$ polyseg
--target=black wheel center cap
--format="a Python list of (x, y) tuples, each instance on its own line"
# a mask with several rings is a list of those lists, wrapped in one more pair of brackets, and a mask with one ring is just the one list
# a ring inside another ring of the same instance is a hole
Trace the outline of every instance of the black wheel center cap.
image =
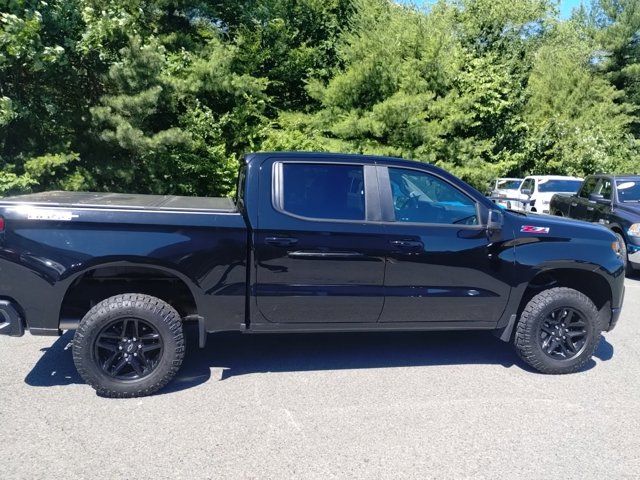
[(125, 346), (125, 351), (128, 353), (132, 353), (135, 349), (136, 348), (135, 344), (131, 343), (128, 343), (126, 347)]

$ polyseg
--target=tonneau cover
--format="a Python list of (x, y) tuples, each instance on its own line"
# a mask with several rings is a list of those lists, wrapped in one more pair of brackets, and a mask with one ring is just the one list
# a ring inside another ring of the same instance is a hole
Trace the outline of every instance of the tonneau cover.
[(55, 206), (68, 207), (88, 207), (105, 208), (191, 211), (236, 212), (236, 208), (231, 198), (217, 197), (194, 197), (167, 195), (155, 195), (83, 192), (51, 191), (31, 194), (0, 198), (0, 204), (26, 204), (51, 207)]

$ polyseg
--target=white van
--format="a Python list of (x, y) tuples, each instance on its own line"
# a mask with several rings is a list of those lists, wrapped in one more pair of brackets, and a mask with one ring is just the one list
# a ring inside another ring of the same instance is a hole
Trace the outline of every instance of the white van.
[(519, 202), (512, 202), (512, 208), (516, 210), (543, 213), (549, 213), (549, 204), (552, 196), (557, 193), (576, 193), (579, 189), (582, 183), (583, 179), (578, 177), (547, 175), (540, 175), (538, 176), (527, 176), (520, 186), (518, 194)]

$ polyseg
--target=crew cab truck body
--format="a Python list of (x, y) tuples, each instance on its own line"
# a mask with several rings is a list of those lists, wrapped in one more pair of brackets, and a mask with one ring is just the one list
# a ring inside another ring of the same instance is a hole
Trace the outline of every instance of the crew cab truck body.
[(635, 271), (640, 270), (640, 175), (593, 175), (586, 178), (577, 194), (571, 195), (555, 195), (551, 201), (551, 214), (604, 225), (616, 234), (620, 242), (622, 250), (621, 255), (625, 262), (627, 273), (631, 274)]
[(237, 200), (183, 197), (53, 192), (8, 198), (0, 201), (0, 333), (9, 334), (59, 335), (63, 329), (76, 329), (72, 356), (81, 376), (104, 396), (148, 395), (165, 385), (177, 371), (184, 355), (183, 322), (196, 322), (200, 327), (200, 346), (204, 346), (207, 333), (225, 331), (258, 332), (303, 332), (476, 329), (493, 331), (504, 341), (513, 342), (522, 358), (543, 373), (568, 373), (583, 367), (595, 349), (602, 331), (615, 327), (623, 299), (623, 266), (613, 234), (604, 227), (555, 218), (503, 211), (479, 192), (443, 170), (421, 163), (381, 157), (303, 153), (263, 153), (247, 155), (240, 169)]

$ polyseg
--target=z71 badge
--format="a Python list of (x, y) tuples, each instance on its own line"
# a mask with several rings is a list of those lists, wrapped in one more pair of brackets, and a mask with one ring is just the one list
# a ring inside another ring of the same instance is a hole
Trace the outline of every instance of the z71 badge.
[(525, 233), (548, 234), (550, 230), (549, 227), (536, 226), (528, 225), (523, 225), (520, 231), (524, 233)]

